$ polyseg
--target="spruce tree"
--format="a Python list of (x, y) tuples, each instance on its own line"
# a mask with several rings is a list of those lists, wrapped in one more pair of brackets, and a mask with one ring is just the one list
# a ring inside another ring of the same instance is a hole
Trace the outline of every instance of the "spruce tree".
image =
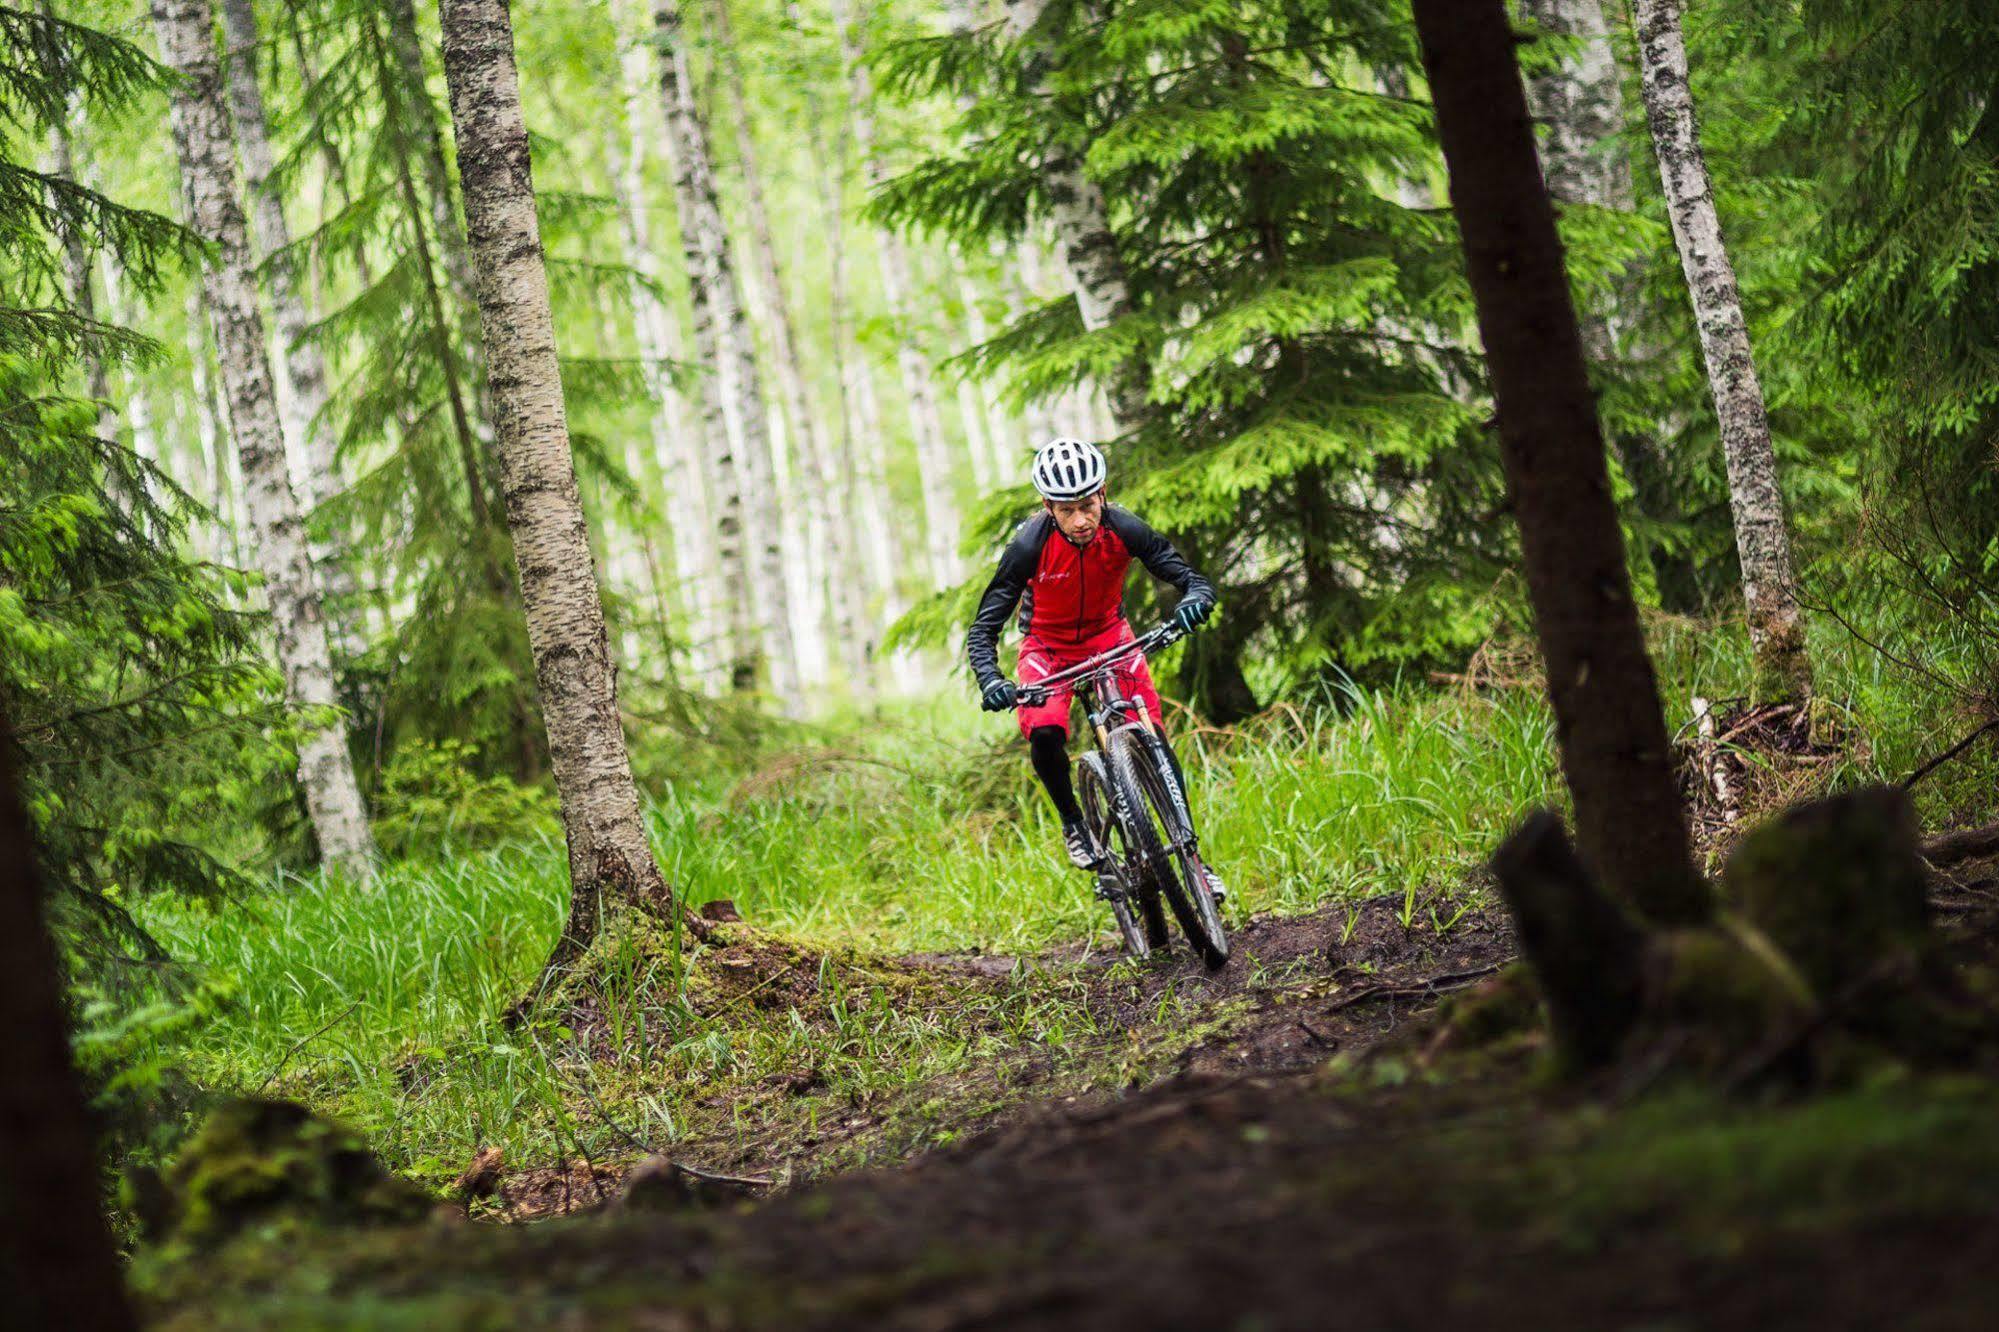
[[(196, 252), (192, 238), (175, 223), (14, 159), (11, 138), (0, 139), (0, 432), (0, 706), (14, 729), (5, 739), (56, 897), (51, 910), (65, 938), (151, 949), (123, 907), (132, 895), (160, 889), (210, 895), (234, 879), (197, 841), (218, 756), (252, 773), (268, 760), (259, 731), (276, 720), (277, 681), (254, 658), (257, 624), (229, 608), (233, 596), (218, 571), (188, 560), (184, 531), (199, 507), (154, 464), (102, 430), (101, 404), (78, 395), (84, 362), (138, 366), (159, 356), (158, 344), (81, 309), (66, 272), (72, 246), (113, 264), (136, 295), (156, 294), (168, 272)], [(0, 7), (0, 114), (34, 137), (77, 114), (119, 116), (166, 83), (166, 73), (136, 46), (92, 29), (14, 7)]]
[[(1026, 311), (989, 349), (1024, 396), (1052, 397), (1081, 384), (1115, 389), (1133, 365), (1142, 366), (1146, 418), (1112, 452), (1112, 496), (1146, 513), (1221, 583), (1223, 614), (1183, 657), (1181, 684), (1213, 716), (1237, 717), (1256, 705), (1246, 663), (1252, 640), (1263, 650), (1265, 687), (1300, 688), (1341, 669), (1363, 673), (1452, 656), (1486, 630), (1474, 603), (1504, 549), (1482, 517), (1499, 502), (1493, 452), (1480, 430), (1466, 291), (1444, 218), (1395, 198), (1395, 181), (1437, 169), (1423, 105), (1356, 76), (1356, 70), (1409, 70), (1415, 57), (1405, 9), (1392, 3), (1094, 6), (1052, 0), (1022, 34), (993, 28), (902, 44), (883, 59), (888, 86), (903, 97), (966, 96), (961, 150), (922, 162), (877, 193), (879, 215), (979, 243), (992, 236), (1018, 245), (1070, 204), (1045, 166), (1052, 145), (1072, 153), (1104, 202), (1131, 309), (1088, 315), (1073, 298)], [(934, 625), (956, 620), (962, 601), (931, 607)]]

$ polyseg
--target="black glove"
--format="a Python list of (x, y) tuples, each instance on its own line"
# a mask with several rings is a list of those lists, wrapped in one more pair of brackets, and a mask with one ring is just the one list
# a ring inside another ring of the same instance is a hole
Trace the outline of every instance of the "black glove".
[(983, 685), (981, 703), (983, 710), (990, 712), (998, 712), (1012, 709), (1017, 703), (1019, 691), (1014, 683), (1002, 677), (995, 677)]
[(1190, 633), (1209, 618), (1215, 607), (1214, 601), (1202, 595), (1190, 595), (1182, 600), (1175, 609), (1174, 619), (1183, 632)]

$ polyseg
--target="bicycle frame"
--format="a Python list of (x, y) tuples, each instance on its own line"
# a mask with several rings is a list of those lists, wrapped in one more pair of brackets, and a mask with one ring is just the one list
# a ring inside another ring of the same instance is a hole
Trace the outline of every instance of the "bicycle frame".
[(1131, 726), (1143, 731), (1162, 773), (1168, 777), (1167, 787), (1174, 800), (1171, 852), (1198, 846), (1186, 795), (1165, 752), (1165, 743), (1140, 701), (1125, 696), (1114, 667), (1133, 655), (1149, 655), (1185, 637), (1186, 631), (1169, 622), (1019, 690), (1019, 702), (1030, 705), (1045, 702), (1056, 688), (1073, 683), (1082, 699), (1086, 715), (1101, 751), (1108, 754), (1113, 733)]

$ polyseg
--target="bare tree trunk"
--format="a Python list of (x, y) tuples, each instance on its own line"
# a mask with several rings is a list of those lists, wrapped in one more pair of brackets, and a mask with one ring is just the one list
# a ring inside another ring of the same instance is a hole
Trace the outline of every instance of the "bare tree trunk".
[[(274, 364), (285, 435), (302, 502), (309, 511), (326, 505), (342, 492), (332, 422), (328, 413), (324, 356), (308, 335), (309, 320), (299, 291), (283, 201), (271, 179), (275, 166), (258, 74), (261, 40), (252, 0), (222, 0), (223, 25), (228, 49), (228, 85), (244, 179), (249, 193), (251, 230), (260, 255), (280, 353)], [(354, 587), (342, 543), (330, 538), (322, 521), (309, 539), (309, 549), (324, 588), (334, 640), (350, 653), (359, 641), (350, 617)]]
[[(1085, 329), (1100, 330), (1135, 309), (1128, 274), (1108, 219), (1108, 209), (1100, 188), (1088, 178), (1072, 146), (1052, 141), (1043, 147), (1042, 174), (1049, 197), (1056, 236)], [(1028, 74), (1031, 85), (1040, 95), (1053, 68), (1053, 46), (1034, 32), (1048, 8), (1048, 0), (1003, 0), (1009, 32), (1031, 52)], [(1130, 430), (1142, 417), (1144, 405), (1144, 366), (1134, 366), (1107, 390), (1119, 429)]]
[(43, 908), (44, 888), (13, 768), (14, 740), (6, 718), (0, 716), (0, 1026), (8, 1035), (0, 1045), (0, 1325), (21, 1329), (63, 1329), (75, 1332), (118, 1332), (138, 1326), (126, 1301), (113, 1239), (99, 1206), (103, 1183), (96, 1158), (93, 1123), (73, 1068), (59, 961)]
[(226, 553), (230, 566), (240, 568), (243, 564), (240, 547), (240, 516), (236, 498), (238, 491), (229, 472), (232, 455), (220, 442), (219, 414), (215, 400), (207, 337), (204, 331), (206, 318), (199, 286), (189, 291), (184, 307), (186, 349), (190, 377), (189, 410), (193, 423), (193, 437), (200, 454), (205, 495), (213, 523), (204, 530), (205, 558), (221, 561)]
[(751, 559), (744, 531), (746, 492), (752, 485), (735, 431), (730, 430), (722, 364), (724, 356), (712, 261), (700, 223), (713, 201), (698, 198), (703, 181), (682, 138), (685, 129), (680, 112), (683, 82), (677, 56), (678, 10), (661, 8), (654, 11), (654, 49), (663, 113), (669, 130), (665, 138), (673, 178), (692, 314), (693, 352), (699, 375), (704, 465), (720, 580), (718, 592), (727, 618), (724, 655), (730, 688), (741, 692), (755, 688), (760, 671)]
[[(894, 569), (873, 557), (875, 540), (887, 534), (870, 528), (866, 517), (878, 507), (868, 503), (870, 481), (857, 457), (863, 436), (855, 428), (856, 393), (854, 377), (859, 361), (847, 316), (847, 215), (845, 203), (850, 138), (848, 118), (843, 118), (830, 152), (820, 130), (822, 108), (815, 94), (808, 90), (808, 106), (813, 113), (808, 129), (825, 220), (829, 230), (829, 320), (834, 374), (838, 395), (838, 442), (828, 441), (828, 464), (839, 495), (833, 518), (861, 548), (848, 550), (846, 566), (836, 566), (829, 588), (833, 625), (850, 691), (864, 702), (877, 692), (872, 658), (880, 622), (871, 618), (871, 609), (894, 598)], [(794, 26), (804, 26), (795, 0), (787, 0)]]
[(689, 666), (696, 680), (711, 687), (717, 683), (717, 664), (707, 639), (717, 622), (716, 595), (720, 573), (701, 460), (713, 450), (687, 412), (686, 398), (673, 379), (670, 365), (679, 351), (678, 332), (673, 316), (657, 293), (658, 261), (643, 187), (649, 131), (646, 108), (645, 44), (631, 39), (626, 17), (627, 5), (615, 2), (611, 16), (618, 36), (626, 138), (621, 149), (614, 131), (608, 136), (610, 161), (634, 277), (631, 286), (636, 338), (655, 408), (650, 417), (653, 464), (663, 482), (677, 594), (689, 627)]
[(1528, 81), (1529, 102), (1542, 129), (1540, 155), (1548, 191), (1557, 202), (1584, 204), (1630, 211), (1635, 201), (1629, 160), (1620, 138), (1625, 122), (1620, 74), (1599, 0), (1520, 0), (1520, 13), (1533, 19), (1544, 32), (1572, 39), (1577, 49), (1560, 67), (1539, 73)]
[[(925, 511), (926, 550), (931, 580), (941, 587), (956, 583), (963, 572), (958, 550), (960, 521), (948, 444), (933, 389), (934, 370), (917, 336), (910, 257), (899, 233), (885, 229), (876, 235), (885, 300), (897, 332), (897, 357), (912, 426)], [(833, 14), (849, 79), (851, 128), (869, 185), (879, 185), (886, 177), (886, 167), (876, 149), (872, 107), (875, 95), (845, 0), (833, 0)]]
[[(696, 290), (697, 353), (714, 355), (709, 364), (742, 429), (740, 458), (732, 447), (727, 470), (734, 473), (739, 494), (733, 518), (725, 491), (718, 516), (718, 537), (726, 523), (735, 529), (717, 544), (744, 544), (754, 604), (743, 608), (730, 596), (732, 612), (752, 615), (758, 626), (774, 694), (789, 704), (796, 700), (797, 680), (774, 461), (758, 366), (715, 189), (707, 130), (696, 105), (677, 0), (660, 0), (653, 9), (662, 102), (667, 119), (691, 285)], [(739, 656), (734, 668), (739, 688), (748, 685), (742, 670), (754, 664)], [(713, 347), (702, 347), (704, 323)]]
[(618, 709), (614, 671), (571, 450), (516, 67), (508, 0), (441, 0), (445, 64), (497, 429), (504, 498), (568, 848), (572, 894), (565, 928), (542, 972), (543, 985), (582, 956), (596, 935), (605, 895), (666, 911), (672, 898), (647, 839)]
[(216, 259), (204, 269), (205, 304), (213, 324), (233, 434), (243, 473), (243, 497), (275, 629), (278, 655), (291, 703), (304, 710), (299, 747), (299, 773), (321, 854), (330, 865), (350, 874), (366, 873), (375, 852), (341, 725), (326, 720), (338, 707), (320, 595), (306, 547), (299, 502), (291, 486), (262, 320), (250, 271), (248, 233), (242, 216), (214, 42), (214, 16), (209, 0), (153, 0), (152, 13), (164, 62), (183, 78), (171, 91), (170, 114), (191, 228), (217, 248)]
[(1805, 648), (1805, 619), (1798, 600), (1772, 438), (1733, 269), (1724, 244), (1690, 94), (1687, 58), (1680, 27), (1678, 0), (1633, 0), (1633, 16), (1639, 39), (1643, 93), (1671, 221), (1695, 315), (1721, 434), (1750, 631), (1764, 691), (1775, 698), (1803, 698), (1811, 691), (1811, 671)]
[(1645, 916), (1662, 924), (1695, 924), (1708, 916), (1711, 901), (1692, 864), (1654, 677), (1638, 621), (1553, 210), (1542, 183), (1504, 0), (1415, 0), (1415, 15), (1496, 400), (1502, 457), (1521, 540), (1524, 569), (1544, 657), (1564, 768), (1584, 855), (1602, 881)]
[(830, 584), (852, 565), (848, 527), (837, 520), (837, 491), (823, 415), (814, 409), (804, 372), (792, 302), (779, 265), (760, 164), (750, 119), (750, 107), (729, 14), (731, 0), (718, 0), (714, 5), (719, 68), (730, 100), (739, 166), (752, 236), (756, 275), (770, 313), (767, 323), (777, 381), (795, 449), (805, 525), (804, 553), (817, 597), (823, 593), (829, 609), (834, 596)]

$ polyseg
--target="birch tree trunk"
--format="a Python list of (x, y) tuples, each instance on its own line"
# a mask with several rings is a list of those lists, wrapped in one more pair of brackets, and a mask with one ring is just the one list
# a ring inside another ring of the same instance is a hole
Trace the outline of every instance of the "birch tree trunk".
[(203, 274), (205, 304), (212, 321), (230, 420), (243, 477), (243, 499), (273, 621), (278, 655), (291, 703), (305, 710), (299, 744), (299, 775), (321, 853), (328, 864), (350, 874), (366, 873), (375, 852), (342, 726), (325, 721), (338, 707), (319, 592), (305, 543), (301, 510), (290, 480), (262, 320), (250, 271), (248, 235), (242, 213), (214, 42), (214, 16), (209, 0), (153, 0), (152, 13), (164, 63), (182, 77), (170, 96), (170, 118), (180, 163), (188, 224), (218, 252)]
[[(1085, 328), (1095, 332), (1134, 310), (1128, 273), (1108, 219), (1108, 209), (1100, 188), (1084, 173), (1080, 158), (1072, 147), (1057, 141), (1043, 146), (1042, 175), (1050, 201), (1055, 234)], [(1053, 44), (1036, 32), (1050, 0), (1003, 0), (1008, 30), (1029, 54), (1028, 79), (1037, 96), (1045, 95), (1054, 60)], [(1118, 427), (1128, 432), (1144, 415), (1145, 366), (1136, 364), (1106, 389)]]
[(1677, 0), (1633, 0), (1632, 12), (1639, 39), (1643, 95), (1673, 230), (1694, 311), (1721, 435), (1750, 633), (1758, 664), (1760, 691), (1772, 699), (1804, 698), (1813, 682), (1805, 647), (1805, 619), (1799, 605), (1770, 428), (1754, 362), (1734, 271), (1726, 250), (1698, 134)]
[(1698, 925), (1711, 914), (1711, 899), (1692, 862), (1655, 680), (1637, 617), (1601, 437), (1552, 209), (1542, 184), (1504, 0), (1415, 0), (1414, 11), (1497, 409), (1502, 461), (1521, 540), (1522, 562), (1545, 664), (1560, 751), (1583, 853), (1603, 882), (1648, 920), (1664, 925)]
[(671, 363), (679, 358), (679, 335), (674, 318), (658, 295), (659, 266), (643, 184), (651, 123), (646, 116), (646, 46), (631, 37), (624, 0), (614, 0), (612, 18), (618, 41), (626, 136), (622, 148), (614, 131), (608, 135), (609, 156), (633, 278), (631, 288), (636, 340), (654, 407), (649, 419), (653, 464), (662, 483), (670, 532), (675, 591), (688, 629), (688, 665), (695, 679), (708, 688), (718, 684), (717, 665), (708, 638), (717, 622), (716, 598), (719, 569), (713, 542), (714, 524), (703, 479), (702, 458), (712, 452), (671, 373)]
[[(271, 179), (275, 166), (258, 72), (261, 39), (252, 0), (222, 0), (223, 27), (228, 48), (228, 87), (242, 169), (249, 196), (251, 233), (260, 258), (280, 353), (274, 361), (283, 427), (302, 503), (308, 511), (324, 508), (343, 491), (335, 451), (335, 434), (327, 407), (326, 371), (323, 355), (307, 334), (309, 322), (290, 249), (291, 237), (281, 198)], [(334, 642), (351, 653), (359, 641), (350, 617), (354, 591), (343, 542), (331, 536), (323, 519), (309, 536), (308, 548), (321, 580)]]
[(649, 846), (621, 723), (607, 632), (571, 450), (507, 0), (441, 0), (445, 66), (492, 393), (504, 499), (568, 850), (571, 896), (565, 927), (541, 973), (544, 986), (581, 957), (595, 937), (606, 895), (664, 912), (673, 899)]
[(240, 568), (243, 563), (240, 546), (240, 513), (235, 498), (239, 490), (229, 473), (232, 454), (220, 443), (219, 416), (214, 395), (207, 336), (204, 332), (206, 315), (199, 287), (189, 291), (184, 307), (186, 351), (190, 374), (189, 413), (193, 424), (192, 436), (200, 455), (206, 498), (212, 522), (205, 530), (203, 558), (220, 561), (226, 552), (230, 566)]
[[(840, 497), (834, 516), (853, 540), (845, 567), (836, 565), (829, 590), (835, 637), (851, 693), (864, 702), (875, 694), (874, 649), (880, 622), (869, 613), (894, 597), (894, 567), (873, 557), (875, 537), (887, 534), (870, 525), (866, 516), (877, 508), (868, 504), (870, 481), (858, 461), (853, 374), (859, 361), (847, 317), (846, 285), (848, 220), (845, 204), (850, 138), (845, 117), (830, 152), (820, 128), (823, 108), (814, 90), (808, 88), (809, 134), (829, 240), (829, 319), (834, 376), (838, 395), (839, 441), (828, 441), (828, 463)], [(795, 0), (788, 0), (787, 10), (795, 27), (805, 26)]]
[(324, 360), (317, 346), (304, 336), (309, 323), (298, 290), (290, 249), (291, 238), (282, 200), (271, 181), (274, 163), (258, 71), (261, 40), (252, 0), (220, 0), (227, 47), (228, 91), (249, 205), (249, 221), (270, 302), (279, 353), (274, 363), (287, 440), (293, 445), (302, 499), (313, 508), (338, 492), (332, 427), (325, 417), (326, 390)]
[[(925, 511), (926, 552), (931, 580), (940, 587), (955, 584), (963, 573), (957, 547), (960, 525), (948, 444), (933, 389), (935, 371), (920, 345), (915, 322), (910, 257), (899, 233), (882, 229), (876, 237), (885, 302), (897, 332), (897, 356), (913, 433)], [(834, 0), (833, 12), (849, 83), (851, 127), (868, 184), (878, 186), (886, 179), (886, 168), (876, 148), (872, 109), (875, 98), (871, 77), (862, 61), (846, 0)]]
[(1520, 13), (1533, 19), (1542, 31), (1574, 40), (1576, 50), (1557, 68), (1540, 72), (1527, 81), (1528, 100), (1540, 127), (1539, 154), (1548, 191), (1557, 202), (1591, 205), (1628, 211), (1635, 206), (1630, 164), (1621, 140), (1625, 113), (1620, 74), (1599, 0), (1520, 0)]
[[(717, 461), (717, 543), (726, 562), (732, 550), (742, 550), (752, 603), (724, 591), (732, 614), (755, 623), (768, 665), (772, 692), (789, 704), (797, 698), (797, 678), (774, 465), (759, 372), (714, 185), (707, 129), (696, 106), (677, 0), (662, 0), (653, 7), (659, 76), (695, 308), (696, 348), (714, 379), (713, 393), (730, 395), (722, 413), (708, 411), (711, 444), (726, 439), (726, 411), (731, 407), (742, 428), (740, 456), (733, 445)], [(732, 672), (737, 689), (754, 683), (755, 661), (738, 632)]]
[(125, 1298), (116, 1248), (99, 1204), (103, 1180), (96, 1152), (94, 1126), (73, 1064), (64, 980), (44, 906), (45, 889), (12, 765), (9, 722), (0, 716), (0, 1026), (8, 1035), (0, 1045), (0, 1325), (22, 1329), (64, 1329), (68, 1332), (121, 1332), (138, 1326)]

